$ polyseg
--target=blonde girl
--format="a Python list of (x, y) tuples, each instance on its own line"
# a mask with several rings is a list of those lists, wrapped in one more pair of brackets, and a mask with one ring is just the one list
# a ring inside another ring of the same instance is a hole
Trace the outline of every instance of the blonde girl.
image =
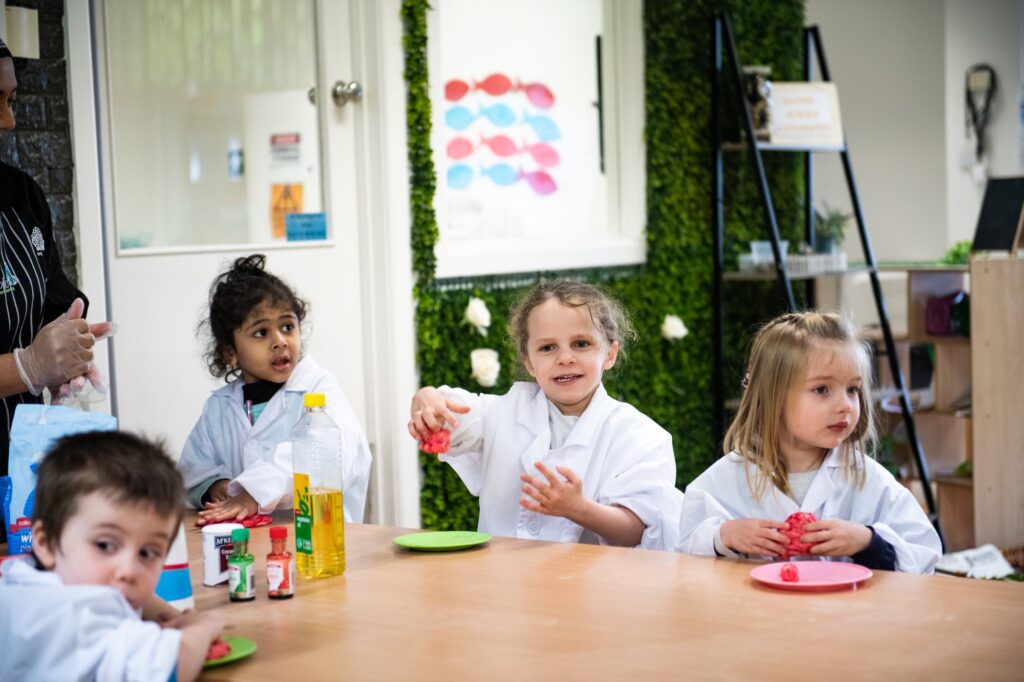
[(424, 387), (413, 396), (409, 434), (421, 441), (440, 429), (451, 428), (451, 449), (440, 458), (451, 465), (480, 502), (479, 531), (520, 538), (664, 548), (672, 548), (676, 516), (665, 516), (665, 510), (677, 510), (680, 494), (674, 487), (675, 465), (670, 434), (630, 405), (609, 397), (602, 383), (603, 373), (614, 365), (631, 330), (622, 308), (595, 286), (581, 282), (556, 281), (539, 284), (526, 293), (511, 314), (509, 331), (517, 346), (520, 362), (533, 381), (516, 383), (505, 395), (474, 394), (461, 389)]
[(783, 315), (764, 326), (753, 341), (743, 397), (736, 417), (726, 435), (723, 449), (727, 453), (687, 487), (681, 514), (678, 549), (689, 553), (724, 556), (750, 555), (776, 557), (787, 553), (786, 518), (797, 511), (812, 512), (819, 521), (805, 526), (800, 542), (815, 543), (810, 552), (820, 556), (849, 558), (868, 567), (930, 574), (941, 553), (939, 538), (915, 498), (880, 465), (865, 455), (875, 437), (870, 393), (871, 367), (868, 351), (849, 322), (834, 314), (803, 312)]

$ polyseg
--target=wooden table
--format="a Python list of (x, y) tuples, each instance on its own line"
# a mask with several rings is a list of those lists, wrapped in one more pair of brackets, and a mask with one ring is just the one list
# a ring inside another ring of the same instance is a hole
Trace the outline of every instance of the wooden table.
[(765, 588), (748, 577), (753, 564), (663, 552), (495, 538), (484, 547), (453, 553), (414, 553), (396, 548), (391, 541), (402, 529), (356, 524), (346, 527), (347, 570), (343, 577), (299, 581), (294, 599), (281, 601), (266, 598), (265, 559), (270, 540), (266, 528), (253, 529), (252, 550), (257, 560), (257, 600), (245, 603), (229, 603), (225, 586), (203, 587), (200, 532), (186, 519), (192, 581), (198, 609), (221, 613), (233, 634), (256, 640), (260, 649), (248, 659), (206, 672), (204, 680), (283, 680), (502, 679), (515, 680), (716, 678), (727, 679), (1021, 679), (1024, 675), (1024, 584), (881, 572), (854, 591), (799, 593)]

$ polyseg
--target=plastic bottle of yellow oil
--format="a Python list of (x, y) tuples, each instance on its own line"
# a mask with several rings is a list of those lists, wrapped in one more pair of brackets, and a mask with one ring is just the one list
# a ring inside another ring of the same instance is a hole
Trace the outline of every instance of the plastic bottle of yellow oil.
[(345, 569), (342, 465), (343, 439), (340, 429), (325, 411), (325, 398), (323, 394), (307, 393), (304, 397), (305, 413), (292, 431), (292, 449), (294, 480), (294, 507), (297, 571), (302, 577), (313, 578), (341, 575)]

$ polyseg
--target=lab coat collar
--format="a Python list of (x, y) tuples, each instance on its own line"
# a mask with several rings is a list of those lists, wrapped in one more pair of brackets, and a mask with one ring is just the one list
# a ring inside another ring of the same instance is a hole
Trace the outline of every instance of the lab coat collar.
[[(559, 462), (581, 473), (581, 462), (577, 462), (577, 454), (586, 454), (590, 452), (589, 446), (610, 412), (614, 410), (617, 404), (615, 400), (609, 397), (603, 384), (599, 384), (587, 408), (576, 423), (563, 447), (559, 449), (568, 459), (562, 457), (556, 458)], [(531, 474), (535, 473), (534, 463), (550, 452), (550, 429), (547, 398), (543, 391), (538, 389), (533, 399), (523, 407), (517, 418), (517, 422), (527, 428), (535, 437), (528, 447), (521, 453), (521, 462), (523, 469)]]
[(765, 501), (772, 509), (775, 518), (784, 519), (793, 513), (800, 511), (813, 511), (821, 507), (834, 492), (836, 488), (832, 470), (842, 466), (839, 449), (835, 448), (827, 454), (811, 483), (801, 505), (772, 485), (770, 492), (770, 499)]

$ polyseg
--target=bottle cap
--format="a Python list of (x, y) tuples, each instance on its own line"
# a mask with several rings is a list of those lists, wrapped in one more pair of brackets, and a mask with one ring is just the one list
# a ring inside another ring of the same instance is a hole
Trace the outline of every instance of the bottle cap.
[(287, 539), (288, 535), (288, 530), (286, 526), (274, 526), (269, 529), (270, 539)]
[(324, 394), (320, 393), (306, 393), (304, 396), (304, 407), (308, 408), (311, 407), (324, 407), (326, 403)]
[(231, 531), (231, 536), (232, 542), (237, 542), (248, 541), (250, 536), (249, 529), (245, 528), (236, 528)]

